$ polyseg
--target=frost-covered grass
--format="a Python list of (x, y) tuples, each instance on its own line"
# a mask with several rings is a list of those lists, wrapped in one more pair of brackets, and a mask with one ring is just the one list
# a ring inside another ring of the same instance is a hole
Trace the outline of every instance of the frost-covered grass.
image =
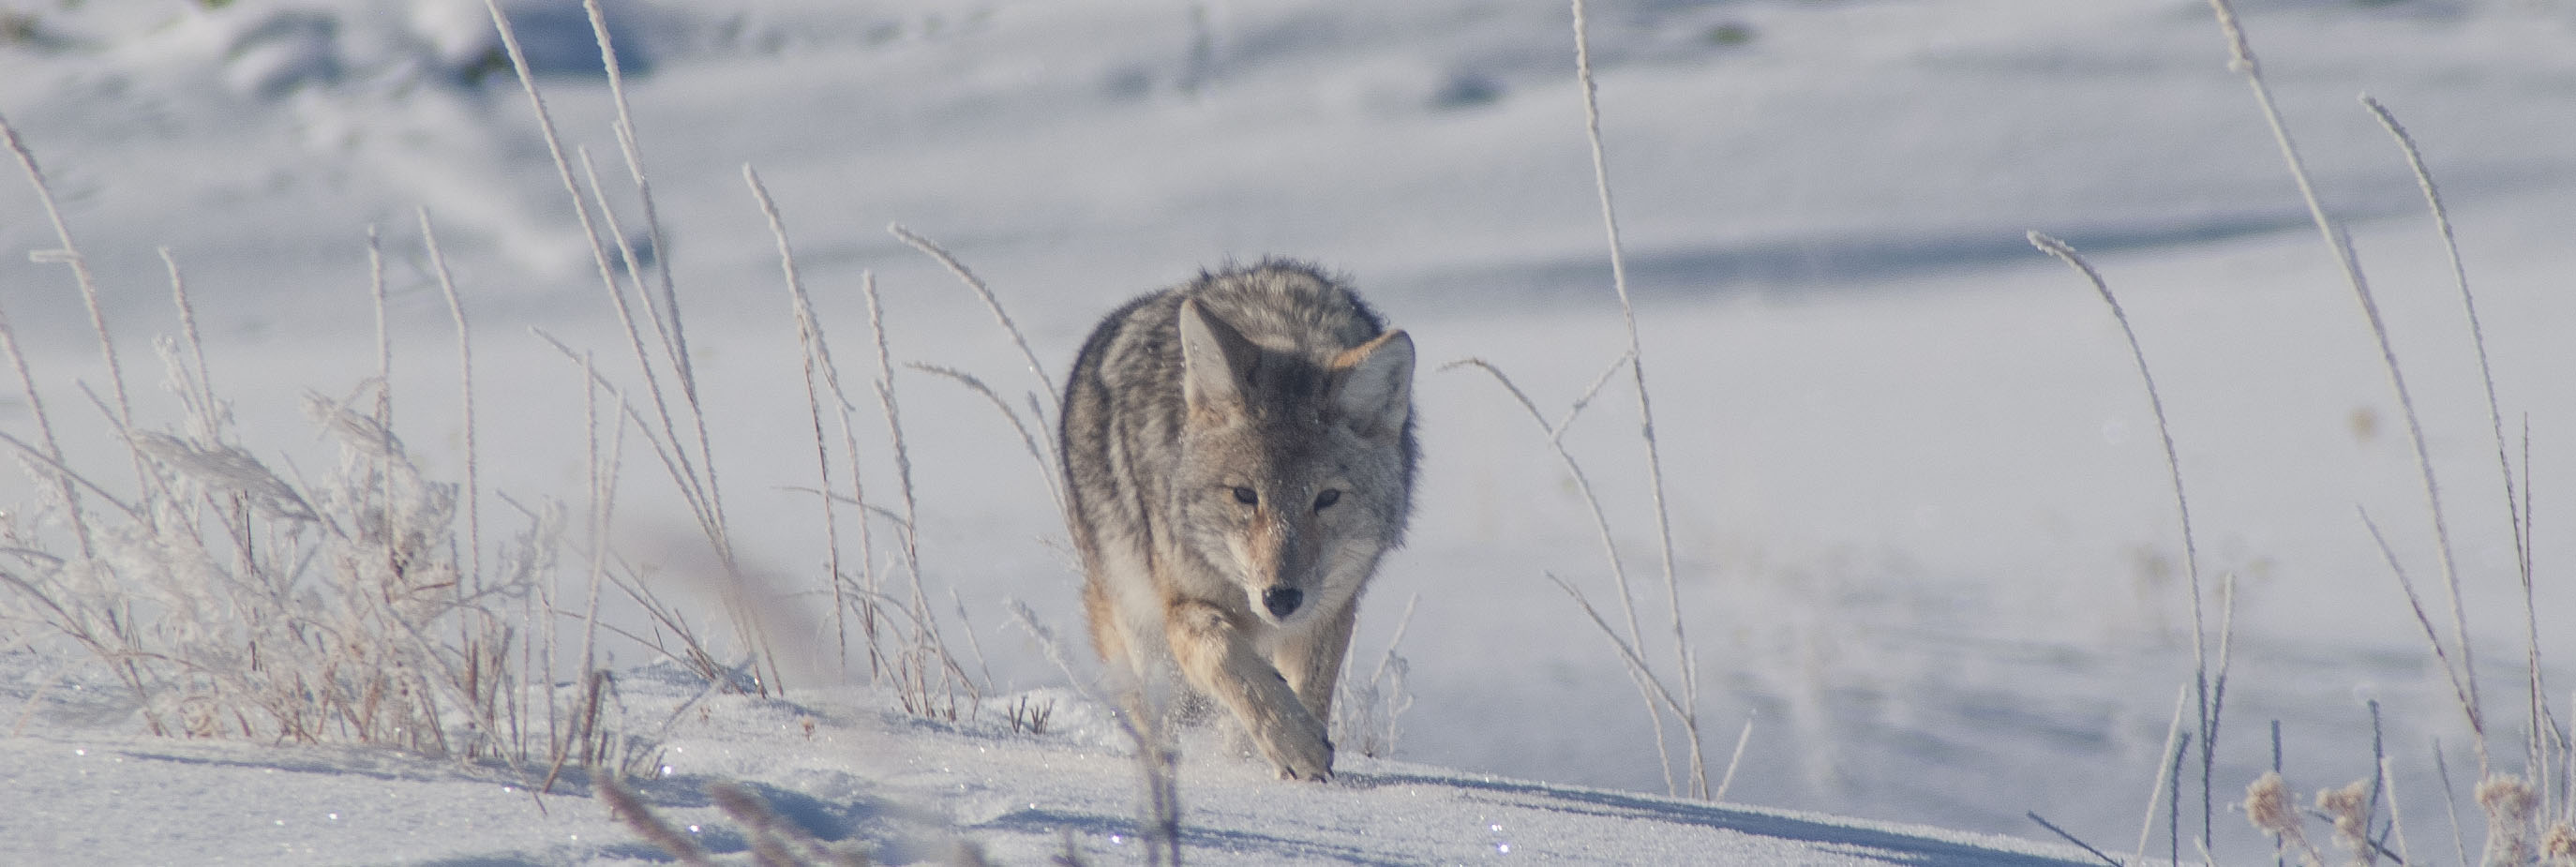
[[(544, 788), (567, 766), (636, 774), (656, 760), (651, 739), (636, 737), (617, 705), (613, 675), (594, 658), (601, 551), (591, 550), (591, 597), (565, 598), (563, 505), (498, 498), (519, 512), (520, 526), (485, 548), (470, 464), (464, 484), (427, 478), (394, 429), (395, 401), (381, 324), (375, 373), (342, 398), (306, 391), (302, 407), (322, 439), (322, 474), (310, 477), (290, 458), (244, 436), (204, 351), (190, 294), (177, 262), (169, 258), (171, 297), (187, 330), (157, 342), (164, 395), (176, 408), (176, 424), (159, 430), (139, 422), (115, 339), (95, 301), (95, 283), (68, 227), (57, 221), (59, 246), (45, 256), (66, 266), (88, 296), (113, 403), (95, 402), (123, 464), (85, 465), (68, 451), (16, 331), (0, 320), (0, 333), (33, 424), (33, 436), (6, 440), (38, 495), (32, 511), (6, 516), (6, 612), (34, 648), (77, 651), (121, 685), (144, 732), (159, 736), (390, 747), (472, 766), (490, 763)], [(54, 198), (39, 163), (0, 120), (31, 186), (54, 214)], [(595, 487), (592, 540), (614, 494)], [(459, 340), (460, 381), (471, 392), (470, 346)], [(615, 458), (593, 452), (594, 474), (613, 474)], [(381, 323), (384, 299), (381, 268), (372, 283)]]
[[(35, 647), (77, 647), (125, 685), (144, 729), (153, 735), (388, 746), (471, 765), (495, 761), (543, 793), (569, 768), (616, 777), (650, 772), (659, 756), (653, 740), (632, 734), (600, 645), (605, 635), (689, 667), (713, 688), (769, 694), (781, 687), (778, 641), (821, 642), (821, 636), (769, 630), (828, 624), (835, 632), (826, 671), (862, 664), (869, 680), (890, 685), (910, 713), (956, 720), (979, 712), (982, 687), (949, 648), (922, 584), (909, 477), (900, 515), (886, 510), (911, 595), (899, 598), (880, 577), (866, 528), (878, 521), (853, 473), (847, 495), (835, 491), (819, 393), (813, 405), (821, 477), (813, 492), (829, 528), (841, 499), (854, 506), (859, 539), (853, 569), (841, 570), (838, 534), (827, 535), (829, 613), (796, 612), (735, 561), (706, 419), (668, 269), (646, 269), (663, 236), (622, 99), (613, 34), (596, 3), (587, 19), (619, 105), (618, 139), (646, 224), (631, 236), (617, 224), (588, 151), (565, 154), (511, 16), (492, 6), (492, 50), (522, 83), (640, 372), (641, 386), (621, 386), (598, 369), (596, 356), (537, 331), (577, 376), (586, 498), (578, 542), (566, 543), (567, 507), (490, 492), (524, 518), (525, 530), (485, 547), (476, 448), (473, 335), (427, 211), (419, 212), (420, 237), (455, 328), (465, 478), (430, 481), (396, 435), (385, 267), (374, 229), (367, 232), (377, 371), (342, 399), (306, 392), (303, 411), (336, 449), (330, 475), (312, 482), (251, 450), (213, 379), (180, 263), (163, 249), (183, 336), (156, 343), (179, 422), (167, 432), (139, 424), (94, 274), (64, 219), (46, 172), (3, 117), (0, 126), (60, 243), (36, 258), (67, 267), (87, 306), (114, 403), (90, 394), (132, 466), (134, 482), (122, 497), (64, 448), (18, 334), (0, 317), (0, 333), (36, 435), (6, 440), (42, 494), (31, 514), (0, 513), (10, 617), (40, 634)], [(630, 431), (666, 473), (699, 532), (700, 581), (722, 599), (728, 630), (707, 639), (709, 616), (672, 603), (611, 539)], [(857, 458), (847, 399), (810, 316), (799, 316), (812, 377), (830, 380), (850, 460)], [(905, 462), (882, 326), (876, 319), (878, 383), (897, 463)], [(603, 595), (622, 592), (637, 616), (603, 624)], [(807, 311), (790, 256), (786, 270), (800, 314)], [(578, 545), (578, 568), (558, 568), (567, 544)], [(799, 659), (818, 659), (826, 648), (790, 646)], [(325, 56), (303, 74), (337, 76)], [(271, 14), (271, 22), (329, 21)]]
[[(0, 63), (0, 105), (50, 169), (102, 293), (69, 292), (60, 261), (0, 263), (0, 294), (37, 385), (0, 408), (36, 460), (7, 544), (36, 608), (14, 626), (19, 778), (79, 804), (67, 743), (226, 790), (229, 767), (305, 766), (321, 813), (401, 758), (119, 740), (153, 730), (349, 741), (508, 757), (501, 767), (385, 770), (425, 797), (503, 778), (524, 789), (601, 752), (585, 706), (609, 708), (650, 808), (725, 854), (750, 847), (703, 784), (738, 779), (802, 826), (901, 861), (980, 839), (1008, 860), (1133, 852), (1136, 747), (1087, 688), (1086, 654), (1028, 634), (1077, 628), (1045, 462), (1045, 376), (1102, 309), (1224, 253), (1298, 252), (1339, 263), (1434, 355), (1509, 369), (1543, 429), (1482, 375), (1424, 373), (1424, 519), (1367, 615), (1346, 687), (1385, 703), (1335, 722), (1357, 786), (1281, 791), (1202, 742), (1181, 743), (1182, 849), (1192, 860), (1562, 858), (1639, 862), (1738, 831), (1745, 864), (1858, 845), (1930, 861), (2011, 861), (1991, 847), (1582, 788), (1677, 789), (1667, 711), (1703, 715), (1690, 749), (1743, 756), (1727, 799), (2038, 836), (2031, 810), (2103, 849), (2192, 856), (2205, 812), (2222, 863), (2268, 849), (2226, 802), (2275, 763), (2264, 730), (2280, 720), (2284, 799), (2322, 780), (2366, 780), (2360, 825), (2402, 817), (2410, 863), (2467, 857), (2484, 836), (2538, 845), (2569, 803), (2543, 664), (2566, 545), (2544, 516), (2570, 408), (2548, 374), (2564, 279), (2571, 21), (2554, 3), (2262, 4), (2248, 21), (2323, 210), (2344, 219), (2385, 328), (2356, 327), (2262, 127), (2198, 3), (1594, 4), (1600, 122), (1636, 324), (1614, 307), (1563, 7), (1456, 1), (1366, 11), (1209, 5), (604, 7), (629, 79), (612, 88), (578, 3), (502, 2), (558, 129), (544, 136), (482, 3), (235, 2), (213, 10), (39, 9)], [(379, 846), (404, 861), (489, 853), (544, 863), (657, 858), (604, 815), (518, 792), (449, 801), (461, 816), (533, 815), (488, 850)], [(2420, 193), (2369, 113), (2344, 107), (2359, 84), (2408, 117), (2459, 221), (2457, 259), (2422, 231)], [(86, 324), (95, 302), (112, 353), (167, 330), (171, 397), (123, 392)], [(2121, 294), (2130, 336), (2019, 237), (2032, 226), (2065, 236)], [(2388, 568), (2450, 560), (2421, 625)], [(1650, 371), (1660, 476), (1618, 413)], [(2409, 514), (2438, 472), (2452, 553)], [(2473, 346), (2448, 281), (2473, 273), (2488, 327)], [(1631, 597), (1610, 576), (1655, 559), (1671, 563), (1665, 589)], [(1605, 603), (1662, 596), (1679, 641)], [(1555, 782), (1517, 784), (1383, 763), (1384, 754)], [(11, 249), (68, 247), (33, 219), (0, 221)], [(2483, 715), (2471, 689), (2508, 680), (2531, 709)], [(817, 737), (876, 757), (865, 767), (808, 763)], [(2171, 475), (2187, 481), (2195, 545), (2174, 537)], [(78, 496), (96, 522), (93, 559), (59, 507)], [(2520, 767), (2531, 812), (2481, 836), (2481, 805), (2513, 817)], [(2151, 362), (2164, 411), (2137, 399), (2132, 358)], [(1650, 659), (1673, 703), (1618, 678)], [(2385, 356), (2403, 360), (2414, 407), (2388, 397)], [(189, 835), (247, 842), (209, 808)], [(172, 310), (169, 271), (184, 273), (197, 310)], [(62, 444), (34, 436), (39, 394)], [(2350, 785), (2318, 807), (2350, 823)], [(1548, 576), (1605, 605), (1589, 617)], [(426, 203), (452, 262), (433, 262)], [(381, 630), (355, 648), (315, 637)]]

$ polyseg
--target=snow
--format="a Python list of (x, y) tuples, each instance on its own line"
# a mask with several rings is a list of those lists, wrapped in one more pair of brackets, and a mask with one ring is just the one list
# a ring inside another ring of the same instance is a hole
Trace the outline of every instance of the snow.
[[(663, 859), (586, 796), (535, 796), (511, 783), (459, 775), (450, 764), (355, 748), (279, 748), (196, 741), (26, 737), (0, 744), (0, 766), (23, 785), (13, 796), (28, 834), (12, 834), (0, 851), (12, 863), (650, 863)], [(830, 839), (862, 840), (888, 863), (945, 857), (963, 836), (1000, 863), (1039, 863), (1059, 852), (1068, 829), (1085, 857), (1116, 863), (1138, 847), (1129, 806), (1134, 762), (1117, 747), (1113, 725), (1029, 735), (991, 724), (955, 726), (926, 722), (851, 696), (813, 693), (788, 701), (722, 695), (702, 702), (711, 712), (665, 743), (664, 775), (639, 787), (660, 816), (718, 854), (743, 850), (743, 832), (701, 793), (707, 781), (742, 782), (780, 813)], [(1552, 863), (1873, 864), (2062, 864), (2059, 849), (2003, 838), (1759, 808), (1727, 806), (1359, 758), (1330, 786), (1286, 786), (1249, 766), (1223, 759), (1188, 764), (1186, 851), (1192, 863), (1439, 863), (1531, 859)], [(101, 817), (186, 817), (137, 830)], [(686, 699), (680, 691), (647, 695), (657, 705)]]
[[(1209, 742), (1184, 750), (1185, 843), (1194, 862), (2084, 863), (2024, 816), (2032, 810), (2119, 856), (2133, 849), (2193, 647), (2162, 449), (2119, 330), (2082, 279), (2022, 241), (2037, 228), (2084, 250), (2127, 305), (2171, 418), (2213, 606), (2219, 575), (2238, 577), (2237, 627), (2215, 778), (2221, 801), (2273, 763), (2267, 723), (2281, 721), (2285, 770), (2303, 792), (2367, 774), (2376, 699), (2416, 862), (2448, 857), (2434, 738), (2463, 782), (2467, 728), (2355, 506), (2376, 519), (2420, 586), (2439, 580), (2412, 451), (2371, 338), (2200, 1), (1766, 0), (1595, 3), (1601, 110), (1670, 487), (1682, 620), (1696, 649), (1706, 747), (1719, 765), (1748, 718), (1751, 743), (1724, 806), (1668, 799), (1648, 717), (1610, 644), (1545, 577), (1562, 576), (1607, 607), (1614, 595), (1587, 512), (1539, 431), (1484, 373), (1436, 368), (1473, 355), (1505, 369), (1553, 419), (1622, 351), (1562, 4), (1443, 0), (1397, 3), (606, 2), (705, 388), (741, 551), (768, 576), (820, 572), (810, 433), (774, 242), (741, 179), (748, 163), (776, 196), (805, 281), (852, 377), (869, 354), (861, 270), (883, 287), (893, 358), (970, 370), (1010, 399), (1043, 386), (956, 279), (882, 230), (897, 221), (943, 244), (993, 287), (1053, 376), (1101, 311), (1218, 260), (1287, 252), (1343, 270), (1420, 345), (1425, 479), (1411, 544), (1379, 576), (1352, 657), (1373, 666), (1416, 597), (1400, 647), (1412, 696), (1394, 761), (1351, 755), (1334, 785), (1286, 786)], [(158, 247), (170, 247), (195, 294), (216, 382), (262, 455), (308, 451), (303, 392), (345, 395), (374, 369), (366, 233), (379, 231), (388, 266), (398, 428), (434, 475), (462, 468), (451, 332), (414, 215), (428, 209), (474, 320), (484, 490), (578, 502), (584, 481), (579, 375), (528, 329), (592, 350), (612, 378), (636, 378), (552, 163), (479, 1), (242, 0), (19, 6), (33, 36), (0, 45), (0, 109), (46, 168), (131, 366), (176, 327)], [(2529, 421), (2543, 653), (2561, 690), (2568, 649), (2547, 629), (2576, 599), (2550, 567), (2576, 554), (2550, 509), (2576, 424), (2561, 378), (2576, 182), (2576, 7), (2562, 0), (2246, 1), (2246, 28), (2330, 211), (2348, 223), (2417, 399), (2445, 495), (2499, 758), (2519, 763), (2524, 610), (2478, 372), (2447, 261), (2401, 155), (2353, 96), (2368, 91), (2408, 123), (2453, 209), (2510, 433)], [(962, 838), (1013, 864), (1043, 860), (1067, 828), (1093, 858), (1129, 860), (1137, 766), (1106, 713), (1012, 624), (1004, 600), (1026, 600), (1058, 633), (1078, 634), (1077, 578), (1036, 466), (982, 398), (908, 370), (897, 377), (920, 484), (924, 567), (979, 641), (994, 691), (975, 720), (928, 723), (837, 673), (790, 680), (785, 698), (704, 695), (633, 644), (614, 646), (635, 724), (663, 739), (669, 773), (643, 786), (648, 801), (725, 852), (745, 845), (700, 784), (738, 779), (819, 833), (868, 842), (883, 861), (941, 857)], [(151, 739), (110, 681), (38, 628), (0, 619), (0, 697), (7, 863), (622, 863), (660, 858), (582, 791), (533, 797), (514, 774), (360, 748)], [(124, 464), (75, 386), (105, 377), (64, 269), (17, 253), (61, 246), (25, 183), (0, 184), (0, 296), (79, 466)], [(574, 2), (505, 1), (559, 128), (597, 162), (628, 237), (643, 240), (588, 22)], [(1653, 527), (1624, 376), (1568, 429), (1646, 606), (1649, 659), (1673, 666)], [(631, 458), (618, 510), (638, 551), (692, 530), (659, 471)], [(997, 710), (1018, 695), (1054, 702), (1059, 728), (1014, 733)], [(2212, 851), (2249, 860), (2269, 845), (2222, 809)], [(32, 516), (33, 486), (0, 481), (0, 508)], [(0, 431), (32, 423), (12, 387)], [(891, 460), (870, 456), (872, 491), (892, 485)], [(176, 423), (147, 395), (147, 427)]]

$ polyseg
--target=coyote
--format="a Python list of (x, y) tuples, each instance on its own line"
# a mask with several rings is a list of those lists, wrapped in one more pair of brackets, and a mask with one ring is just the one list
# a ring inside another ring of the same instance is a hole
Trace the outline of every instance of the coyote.
[(1137, 298), (1104, 318), (1082, 347), (1066, 386), (1059, 443), (1070, 530), (1085, 569), (1084, 605), (1095, 647), (1105, 662), (1143, 687), (1185, 686), (1184, 707), (1204, 707), (1208, 698), (1225, 708), (1283, 779), (1329, 780), (1334, 756), (1325, 728), (1361, 594), (1383, 553), (1400, 544), (1409, 511), (1416, 456), (1410, 396), (1415, 351), (1405, 332), (1389, 329), (1350, 289), (1310, 265), (1273, 259), (1248, 267), (1229, 266), (1180, 286)]

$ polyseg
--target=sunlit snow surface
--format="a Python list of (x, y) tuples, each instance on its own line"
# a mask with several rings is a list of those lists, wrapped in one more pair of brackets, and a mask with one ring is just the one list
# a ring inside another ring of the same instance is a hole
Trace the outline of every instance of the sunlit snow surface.
[[(1204, 749), (1183, 767), (1192, 860), (2015, 863), (2011, 843), (1871, 824), (1882, 820), (2043, 839), (2028, 810), (2122, 855), (2135, 848), (2176, 695), (2192, 676), (2192, 616), (2161, 444), (2122, 335), (2086, 282), (2021, 240), (2037, 228), (2088, 252), (2123, 300), (2161, 387), (2192, 505), (2213, 634), (2219, 576), (2239, 579), (2217, 798), (2269, 767), (2276, 718), (2291, 779), (2305, 791), (2367, 774), (2376, 698), (2414, 852), (2450, 852), (2431, 740), (2441, 738), (2465, 799), (2466, 726), (2355, 506), (2367, 509), (2420, 584), (2439, 580), (2420, 479), (2377, 349), (2206, 9), (2186, 0), (1596, 3), (1602, 119), (1667, 475), (1683, 625), (1697, 654), (1705, 743), (1716, 764), (1753, 724), (1726, 809), (1663, 801), (1650, 722), (1611, 645), (1545, 576), (1563, 576), (1620, 619), (1591, 518), (1537, 427), (1485, 374), (1438, 365), (1487, 358), (1556, 418), (1624, 350), (1561, 3), (608, 3), (746, 557), (784, 580), (818, 571), (822, 544), (794, 325), (768, 228), (741, 179), (749, 163), (775, 194), (821, 316), (854, 379), (870, 358), (860, 272), (880, 281), (894, 358), (971, 370), (1009, 397), (1046, 388), (958, 281), (882, 231), (895, 220), (943, 243), (993, 287), (1053, 377), (1101, 311), (1231, 256), (1302, 255), (1346, 272), (1422, 349), (1416, 395), (1427, 461), (1412, 540), (1374, 585), (1352, 658), (1372, 666), (1415, 596), (1400, 763), (1350, 757), (1342, 783), (1298, 788)], [(220, 389), (263, 454), (311, 448), (298, 396), (348, 393), (375, 366), (365, 233), (382, 234), (392, 303), (398, 428), (435, 471), (461, 464), (450, 328), (420, 245), (416, 208), (431, 211), (475, 322), (484, 488), (577, 501), (583, 482), (579, 375), (528, 328), (595, 350), (612, 377), (632, 365), (517, 79), (490, 66), (489, 16), (470, 1), (237, 0), (211, 12), (187, 3), (37, 4), (28, 36), (0, 46), (0, 108), (45, 166), (129, 359), (175, 328), (159, 246), (185, 269)], [(2330, 211), (2347, 221), (2419, 405), (2449, 514), (2500, 760), (2519, 764), (2524, 613), (2482, 389), (2448, 262), (2402, 155), (2353, 96), (2368, 91), (2409, 124), (2453, 208), (2517, 465), (2528, 420), (2544, 643), (2576, 605), (2554, 566), (2576, 555), (2551, 503), (2570, 475), (2566, 340), (2576, 308), (2576, 7), (2557, 0), (2247, 1), (2245, 26)], [(981, 396), (900, 370), (928, 572), (978, 636), (1000, 696), (1041, 689), (1090, 723), (1032, 739), (987, 717), (955, 727), (900, 719), (881, 696), (815, 681), (778, 703), (714, 696), (671, 727), (673, 775), (646, 797), (740, 845), (696, 784), (741, 779), (810, 824), (919, 859), (959, 834), (1033, 862), (1068, 828), (1099, 858), (1132, 844), (1133, 762), (1006, 611), (1014, 597), (1078, 637), (1077, 578), (1034, 462)], [(13, 625), (0, 687), (9, 815), (0, 862), (576, 863), (656, 858), (592, 800), (509, 791), (516, 779), (369, 751), (150, 740), (85, 658)], [(122, 465), (76, 387), (105, 376), (69, 275), (22, 254), (60, 243), (15, 171), (0, 189), (0, 298), (79, 461)], [(1628, 378), (1615, 378), (1566, 436), (1604, 498), (1657, 667), (1672, 671), (1671, 628)], [(557, 127), (592, 156), (637, 237), (597, 50), (577, 3), (511, 1)], [(618, 508), (638, 539), (687, 533), (667, 483), (636, 465)], [(2250, 858), (2268, 845), (2222, 810), (2213, 849)], [(637, 671), (639, 719), (694, 693)], [(2545, 643), (2564, 713), (2568, 646)], [(31, 424), (12, 387), (0, 430)]]

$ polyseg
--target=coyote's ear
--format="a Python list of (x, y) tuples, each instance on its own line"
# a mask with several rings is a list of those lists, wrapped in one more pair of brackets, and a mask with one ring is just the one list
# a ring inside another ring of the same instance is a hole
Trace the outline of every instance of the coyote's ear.
[(1259, 348), (1234, 328), (1201, 308), (1195, 299), (1185, 299), (1180, 308), (1178, 322), (1183, 364), (1183, 388), (1187, 406), (1193, 410), (1244, 407), (1244, 387), (1259, 356)]
[(1400, 430), (1410, 414), (1410, 391), (1414, 367), (1414, 346), (1408, 335), (1402, 330), (1392, 330), (1335, 358), (1332, 365), (1336, 373), (1335, 407), (1352, 426), (1364, 435), (1377, 435)]

